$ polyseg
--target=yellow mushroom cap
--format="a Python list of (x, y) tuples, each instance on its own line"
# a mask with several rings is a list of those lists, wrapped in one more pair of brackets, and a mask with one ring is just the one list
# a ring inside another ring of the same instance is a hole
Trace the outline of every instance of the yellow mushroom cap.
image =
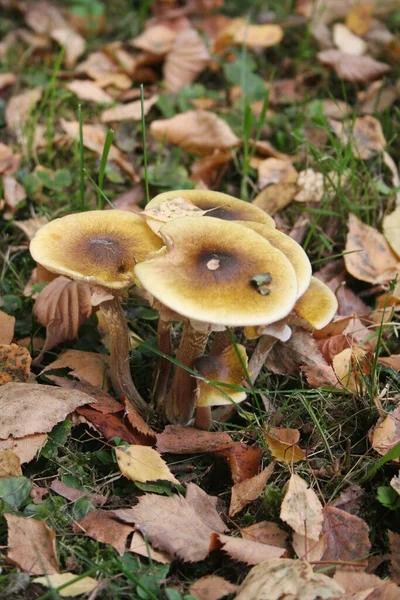
[(246, 351), (243, 345), (237, 344), (240, 359), (234, 347), (231, 346), (227, 348), (219, 355), (202, 356), (195, 361), (195, 367), (199, 374), (208, 380), (218, 382), (217, 387), (206, 383), (200, 380), (197, 381), (196, 402), (196, 407), (201, 407), (231, 404), (233, 402), (238, 403), (244, 401), (247, 395), (246, 392), (236, 390), (219, 384), (241, 385), (246, 376), (243, 364), (247, 370), (248, 362)]
[(30, 250), (33, 258), (51, 272), (67, 276), (73, 279), (114, 289), (121, 289), (133, 284), (133, 268), (137, 262), (145, 259), (149, 253), (156, 251), (163, 246), (162, 240), (149, 229), (144, 218), (132, 212), (113, 210), (115, 211), (91, 211), (68, 215), (54, 220), (41, 228), (30, 243)]
[[(147, 216), (149, 211), (153, 212), (156, 207), (163, 203), (172, 201), (176, 199), (180, 199), (187, 202), (187, 211), (192, 204), (193, 210), (197, 209), (205, 212), (204, 216), (231, 221), (252, 221), (264, 224), (273, 230), (276, 225), (272, 217), (268, 215), (265, 211), (251, 204), (226, 194), (209, 190), (173, 190), (158, 195), (147, 204), (144, 214), (147, 218), (149, 226), (157, 233), (163, 223), (156, 219), (151, 215)], [(177, 214), (176, 206), (172, 202), (169, 218), (166, 211), (164, 211), (163, 221), (168, 221), (183, 215)]]
[(160, 235), (164, 239), (167, 249), (165, 253), (135, 266), (135, 274), (141, 285), (155, 298), (184, 317), (212, 324), (234, 326), (268, 324), (281, 319), (287, 315), (293, 307), (297, 297), (297, 278), (293, 267), (284, 254), (255, 232), (238, 224), (213, 218), (183, 217), (165, 224), (160, 230)]
[(308, 288), (310, 284), (312, 273), (312, 269), (311, 264), (307, 255), (303, 248), (294, 240), (289, 236), (277, 230), (273, 230), (261, 224), (257, 223), (246, 222), (241, 224), (252, 229), (261, 235), (275, 247), (282, 251), (290, 261), (294, 268), (298, 279), (298, 297), (302, 296)]
[(336, 312), (338, 307), (338, 303), (336, 297), (327, 285), (315, 277), (312, 277), (310, 285), (307, 290), (295, 304), (294, 310), (298, 316), (304, 320), (315, 329), (321, 329), (327, 325), (332, 319)]

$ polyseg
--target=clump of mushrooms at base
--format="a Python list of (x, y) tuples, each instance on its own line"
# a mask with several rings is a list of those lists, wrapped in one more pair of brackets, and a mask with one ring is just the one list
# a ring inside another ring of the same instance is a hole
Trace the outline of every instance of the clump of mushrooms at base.
[[(310, 262), (299, 244), (275, 228), (275, 221), (261, 209), (225, 194), (201, 190), (179, 190), (155, 196), (141, 214), (119, 211), (92, 211), (60, 218), (44, 226), (31, 243), (31, 254), (36, 261), (50, 271), (92, 285), (94, 298), (109, 325), (111, 341), (110, 374), (116, 396), (125, 396), (144, 417), (150, 406), (139, 394), (131, 378), (129, 362), (129, 334), (121, 303), (124, 294), (133, 283), (145, 291), (152, 307), (159, 312), (157, 336), (160, 355), (157, 360), (151, 393), (157, 415), (173, 423), (188, 424), (193, 422), (197, 427), (209, 428), (212, 422), (212, 407), (242, 402), (246, 397), (246, 384), (254, 383), (276, 340), (287, 341), (291, 334), (290, 324), (294, 322), (310, 329), (321, 329), (333, 318), (337, 307), (336, 298), (326, 285), (312, 277)], [(230, 328), (243, 328), (244, 339), (257, 340), (255, 349), (250, 359), (243, 344), (232, 344)], [(178, 349), (174, 353), (171, 333), (175, 322), (183, 322)]]

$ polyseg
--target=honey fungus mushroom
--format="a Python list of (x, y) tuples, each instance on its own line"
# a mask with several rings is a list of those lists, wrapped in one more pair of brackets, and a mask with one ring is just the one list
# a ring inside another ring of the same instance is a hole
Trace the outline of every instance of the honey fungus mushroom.
[(143, 416), (147, 410), (147, 405), (136, 389), (131, 378), (129, 363), (129, 343), (128, 328), (121, 306), (121, 294), (134, 283), (133, 270), (136, 263), (146, 258), (149, 253), (159, 250), (163, 245), (161, 240), (148, 227), (144, 218), (134, 213), (114, 210), (116, 211), (91, 211), (69, 215), (56, 219), (42, 227), (31, 241), (30, 252), (37, 263), (43, 266), (51, 272), (66, 276), (78, 282), (83, 282), (95, 287), (96, 295), (100, 297), (99, 307), (105, 318), (110, 332), (110, 375), (114, 390), (119, 396), (125, 396)]
[[(292, 310), (297, 298), (298, 286), (295, 270), (285, 255), (257, 233), (239, 224), (211, 217), (181, 217), (166, 223), (159, 232), (167, 247), (156, 256), (135, 266), (135, 274), (143, 288), (160, 302), (186, 319), (177, 358), (180, 363), (192, 370), (195, 359), (203, 354), (212, 327), (269, 324), (283, 318)], [(165, 412), (170, 421), (186, 424), (192, 416), (194, 408), (194, 379), (189, 372), (177, 366), (165, 403)]]

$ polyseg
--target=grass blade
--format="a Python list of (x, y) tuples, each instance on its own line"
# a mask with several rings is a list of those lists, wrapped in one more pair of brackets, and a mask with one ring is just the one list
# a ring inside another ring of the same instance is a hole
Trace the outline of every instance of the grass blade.
[(100, 165), (98, 181), (98, 186), (99, 188), (97, 198), (98, 209), (101, 210), (104, 208), (103, 198), (101, 193), (103, 184), (104, 176), (110, 149), (113, 139), (114, 135), (114, 131), (110, 128), (107, 132), (105, 143), (103, 149)]
[(147, 163), (147, 158), (146, 135), (146, 128), (144, 110), (144, 88), (143, 84), (140, 84), (141, 113), (142, 133), (143, 149), (144, 171), (145, 187), (146, 201), (146, 205), (150, 201), (149, 192), (148, 174)]
[(81, 105), (79, 102), (78, 109), (79, 131), (79, 148), (80, 182), (80, 208), (82, 211), (85, 210), (85, 184), (84, 180), (85, 176), (84, 161), (84, 154), (83, 135), (82, 114)]

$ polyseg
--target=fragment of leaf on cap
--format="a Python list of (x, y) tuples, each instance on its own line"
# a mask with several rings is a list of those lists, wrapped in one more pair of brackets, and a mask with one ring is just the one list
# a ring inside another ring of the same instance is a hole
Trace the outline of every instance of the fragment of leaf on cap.
[[(136, 261), (145, 259), (149, 253), (157, 251), (162, 245), (162, 241), (148, 228), (144, 219), (135, 213), (116, 211), (91, 211), (75, 214), (71, 214), (48, 223), (38, 231), (30, 245), (31, 254), (36, 261), (52, 272), (64, 275), (79, 282), (102, 287), (98, 295), (104, 294), (105, 298), (100, 304), (100, 308), (109, 326), (111, 346), (111, 377), (114, 389), (119, 395), (127, 397), (143, 415), (148, 407), (137, 391), (132, 381), (129, 366), (129, 338), (127, 326), (119, 298), (113, 296), (133, 283), (133, 269)], [(112, 295), (107, 294), (111, 289)]]
[[(199, 374), (203, 379), (197, 379), (196, 402), (196, 410), (195, 425), (200, 428), (208, 429), (211, 423), (211, 407), (222, 405), (237, 404), (245, 400), (247, 394), (241, 390), (236, 390), (223, 384), (238, 386), (242, 384), (246, 377), (248, 362), (246, 350), (244, 346), (237, 344), (236, 347), (231, 346), (227, 348), (219, 355), (202, 356), (195, 361), (195, 367)], [(215, 382), (213, 385), (203, 380)]]
[[(177, 357), (184, 366), (192, 368), (194, 360), (203, 353), (209, 331), (216, 326), (234, 326), (268, 324), (277, 321), (289, 313), (297, 299), (297, 278), (293, 267), (284, 254), (255, 232), (238, 224), (211, 217), (181, 217), (166, 223), (159, 232), (166, 245), (166, 252), (137, 265), (135, 269), (135, 274), (143, 288), (159, 301), (187, 319)], [(170, 420), (177, 422), (187, 422), (194, 410), (194, 403), (188, 400), (193, 377), (177, 367), (172, 385), (166, 401), (166, 410)], [(193, 328), (189, 320), (203, 323), (203, 332), (197, 323)], [(196, 357), (194, 349), (199, 352)]]
[(146, 206), (144, 213), (149, 226), (157, 233), (164, 223), (173, 219), (188, 216), (206, 216), (231, 221), (250, 221), (260, 223), (271, 229), (275, 229), (275, 221), (264, 211), (253, 205), (226, 194), (209, 190), (174, 190), (157, 195)]

